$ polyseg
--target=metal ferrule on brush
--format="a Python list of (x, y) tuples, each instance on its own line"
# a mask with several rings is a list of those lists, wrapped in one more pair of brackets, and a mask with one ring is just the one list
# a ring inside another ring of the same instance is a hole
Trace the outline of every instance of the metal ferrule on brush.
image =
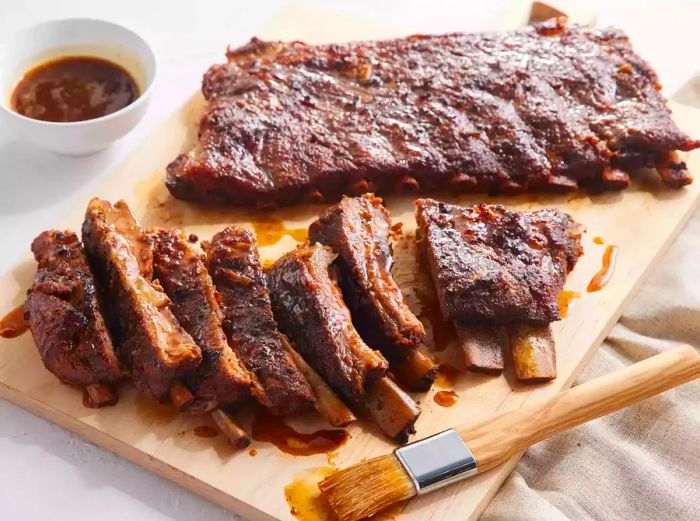
[(450, 429), (422, 440), (409, 444), (394, 451), (397, 458), (414, 483), (418, 495), (424, 494), (471, 476), (477, 474), (477, 463), (472, 454), (459, 435), (454, 429)]

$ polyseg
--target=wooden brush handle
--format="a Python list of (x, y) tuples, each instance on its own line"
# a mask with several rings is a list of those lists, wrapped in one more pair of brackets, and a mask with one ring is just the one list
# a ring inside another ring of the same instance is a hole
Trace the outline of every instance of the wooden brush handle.
[(693, 347), (685, 345), (652, 357), (641, 362), (543, 399), (534, 400), (519, 409), (476, 424), (461, 426), (456, 429), (471, 451), (477, 462), (479, 473), (494, 468), (533, 444), (585, 422), (598, 418), (692, 380), (700, 376), (700, 357)]

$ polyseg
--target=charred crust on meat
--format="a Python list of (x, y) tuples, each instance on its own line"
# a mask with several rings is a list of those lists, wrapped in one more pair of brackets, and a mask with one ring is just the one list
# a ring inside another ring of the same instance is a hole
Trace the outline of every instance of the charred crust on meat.
[(429, 199), (416, 200), (417, 240), (421, 251), (427, 260), (436, 289), (444, 319), (457, 320), (466, 325), (483, 323), (500, 324), (521, 321), (543, 325), (559, 319), (558, 296), (563, 287), (568, 272), (572, 270), (582, 252), (580, 240), (583, 227), (574, 222), (570, 216), (557, 210), (549, 209), (527, 212), (517, 212), (500, 205), (480, 205), (461, 207)]
[[(308, 45), (301, 42), (266, 42), (256, 39), (239, 49), (229, 49), (227, 63), (212, 66), (205, 75), (202, 89), (209, 106), (201, 121), (199, 147), (175, 159), (167, 168), (167, 186), (175, 197), (202, 202), (276, 207), (305, 200), (336, 201), (344, 194), (357, 194), (365, 186), (378, 193), (429, 191), (445, 188), (494, 193), (520, 193), (528, 190), (621, 189), (630, 183), (622, 176), (602, 178), (613, 167), (628, 173), (641, 166), (655, 166), (659, 159), (674, 151), (689, 151), (700, 146), (677, 127), (659, 90), (656, 72), (634, 52), (627, 37), (618, 30), (565, 25), (560, 19), (529, 28), (505, 33), (450, 34), (332, 45)], [(670, 175), (661, 175), (669, 186), (679, 187), (690, 182), (690, 175)]]
[(231, 347), (247, 370), (252, 374), (252, 391), (255, 397), (274, 414), (281, 415), (293, 414), (309, 408), (314, 403), (314, 396), (311, 388), (285, 349), (273, 315), (267, 283), (260, 260), (254, 234), (245, 228), (229, 227), (214, 236), (206, 247), (206, 265), (221, 299), (220, 304), (223, 314), (223, 328)]
[(94, 279), (90, 271), (80, 240), (74, 232), (53, 230), (44, 232), (34, 239), (30, 247), (39, 266), (25, 303), (25, 317), (45, 366), (63, 382), (81, 386), (116, 383), (126, 375), (116, 354), (99, 306)]

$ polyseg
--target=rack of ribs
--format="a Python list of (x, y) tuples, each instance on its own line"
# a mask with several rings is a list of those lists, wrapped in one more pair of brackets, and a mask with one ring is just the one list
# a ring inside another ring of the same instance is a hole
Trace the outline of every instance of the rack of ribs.
[(353, 325), (350, 312), (343, 300), (331, 263), (335, 260), (336, 254), (329, 248), (317, 244), (312, 246), (305, 245), (283, 256), (270, 269), (268, 273), (274, 313), (281, 331), (289, 337), (294, 347), (342, 399), (355, 411), (364, 412), (391, 438), (404, 441), (413, 430), (413, 426), (420, 412), (415, 402), (385, 375), (389, 364), (380, 353), (367, 346)]
[(416, 203), (417, 241), (431, 272), (443, 317), (454, 322), (470, 369), (497, 373), (503, 369), (502, 345), (509, 339), (518, 378), (524, 381), (540, 381), (556, 377), (555, 353), (549, 323), (561, 319), (557, 299), (568, 274), (574, 267), (583, 250), (579, 240), (584, 229), (565, 213), (550, 209), (528, 212), (517, 212), (500, 205), (481, 205), (461, 207), (429, 199), (418, 199)]
[(594, 189), (620, 189), (629, 185), (631, 175), (640, 167), (656, 167), (665, 184), (679, 188), (692, 180), (678, 152), (699, 148), (700, 141), (691, 139), (673, 123), (654, 70), (634, 52), (626, 35), (617, 29), (594, 29), (552, 21), (514, 32), (409, 36), (392, 40), (313, 46), (298, 42), (267, 42), (256, 39), (227, 53), (227, 63), (212, 66), (205, 74), (202, 91), (209, 105), (200, 123), (198, 145), (168, 165), (166, 185), (177, 199), (245, 206), (273, 207), (304, 201), (335, 201), (345, 194), (409, 192), (439, 190), (514, 193), (530, 190), (568, 191), (583, 187)]
[(309, 241), (329, 246), (338, 254), (339, 280), (345, 301), (350, 309), (355, 327), (369, 345), (377, 348), (388, 358), (392, 371), (403, 385), (413, 391), (427, 391), (437, 376), (437, 365), (428, 357), (416, 348), (426, 335), (423, 325), (408, 307), (399, 287), (391, 275), (393, 253), (389, 235), (391, 226), (390, 216), (381, 199), (371, 194), (353, 198), (344, 197), (341, 202), (329, 208), (309, 228)]
[(153, 263), (152, 240), (141, 228), (125, 203), (121, 200), (114, 205), (94, 197), (88, 205), (82, 231), (87, 257), (101, 291), (100, 295), (105, 305), (105, 315), (121, 359), (130, 371), (136, 387), (147, 397), (156, 400), (167, 400), (170, 396), (172, 387), (177, 384), (192, 370), (200, 364), (202, 357), (201, 350), (176, 319), (172, 309), (172, 303), (158, 282), (153, 279)]
[(99, 307), (94, 280), (87, 263), (81, 242), (74, 232), (53, 230), (41, 233), (32, 243), (31, 249), (38, 264), (37, 272), (25, 303), (25, 312), (30, 329), (45, 366), (62, 381), (69, 384), (85, 387), (92, 405), (98, 407), (115, 404), (117, 398), (110, 386), (123, 378), (125, 373), (116, 354)]

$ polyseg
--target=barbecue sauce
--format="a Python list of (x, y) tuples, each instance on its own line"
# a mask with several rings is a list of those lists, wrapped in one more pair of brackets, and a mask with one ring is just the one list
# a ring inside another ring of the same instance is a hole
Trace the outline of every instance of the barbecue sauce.
[(349, 433), (344, 429), (322, 430), (311, 433), (299, 433), (281, 419), (263, 410), (259, 410), (256, 414), (252, 426), (252, 436), (254, 440), (259, 441), (270, 442), (283, 452), (297, 456), (304, 456), (332, 452), (344, 444), (350, 437)]
[(199, 437), (207, 438), (211, 438), (215, 437), (219, 434), (217, 430), (213, 427), (205, 424), (206, 425), (201, 425), (194, 428), (194, 434)]
[(440, 364), (438, 370), (438, 375), (435, 381), (436, 386), (442, 389), (451, 389), (455, 384), (457, 378), (461, 371), (455, 367), (448, 364)]
[(566, 318), (569, 314), (570, 310), (572, 309), (574, 300), (581, 296), (579, 292), (568, 290), (564, 290), (559, 294), (558, 301), (558, 305), (561, 317)]
[(257, 242), (260, 247), (274, 245), (285, 235), (290, 235), (296, 242), (304, 242), (308, 237), (308, 230), (305, 228), (295, 228), (291, 229), (286, 227), (283, 220), (270, 218), (264, 218), (252, 221), (252, 225), (255, 231), (257, 238)]
[(457, 402), (459, 397), (455, 391), (449, 390), (438, 391), (434, 396), (434, 401), (439, 405), (443, 407), (450, 407), (454, 406)]
[(597, 272), (591, 280), (587, 288), (587, 292), (595, 292), (604, 288), (610, 281), (614, 273), (617, 259), (618, 249), (615, 245), (608, 245), (605, 250), (603, 257), (603, 261), (601, 269)]
[(112, 62), (99, 58), (84, 56), (68, 56), (46, 62), (26, 72), (15, 88), (11, 96), (11, 106), (14, 111), (29, 118), (51, 122), (74, 122), (95, 119), (118, 111), (134, 102), (139, 96), (138, 88), (134, 79), (124, 68)]
[(24, 306), (23, 304), (8, 312), (0, 321), (0, 337), (7, 338), (15, 338), (27, 331), (28, 325), (24, 316)]

